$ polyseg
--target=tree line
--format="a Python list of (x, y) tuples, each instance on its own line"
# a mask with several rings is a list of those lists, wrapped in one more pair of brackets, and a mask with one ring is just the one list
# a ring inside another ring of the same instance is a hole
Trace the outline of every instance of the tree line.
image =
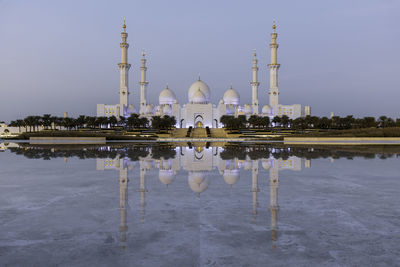
[(124, 129), (143, 129), (147, 128), (160, 129), (170, 129), (174, 127), (176, 123), (175, 117), (166, 115), (162, 117), (160, 116), (153, 116), (150, 121), (147, 117), (141, 117), (137, 114), (131, 114), (131, 116), (127, 118), (122, 116), (118, 118), (114, 116), (110, 117), (100, 117), (80, 115), (78, 118), (66, 117), (61, 117), (53, 116), (50, 114), (45, 114), (42, 116), (28, 116), (23, 119), (18, 119), (10, 122), (9, 127), (19, 127), (20, 132), (22, 127), (26, 128), (29, 132), (37, 132), (41, 127), (45, 130), (60, 130), (63, 128), (69, 130), (76, 130), (80, 128), (84, 128), (97, 129), (121, 127)]
[(396, 120), (386, 116), (381, 116), (377, 119), (374, 117), (354, 118), (351, 114), (345, 117), (335, 116), (331, 118), (325, 117), (311, 116), (301, 117), (294, 119), (290, 119), (287, 115), (280, 116), (276, 116), (271, 120), (270, 118), (256, 115), (252, 115), (247, 119), (245, 115), (240, 115), (236, 117), (229, 115), (223, 115), (220, 120), (220, 121), (226, 128), (231, 130), (248, 128), (261, 129), (266, 129), (275, 127), (295, 129), (297, 130), (312, 129), (332, 129), (336, 130), (351, 129), (369, 128), (373, 127), (377, 128), (400, 127), (400, 118), (396, 119)]

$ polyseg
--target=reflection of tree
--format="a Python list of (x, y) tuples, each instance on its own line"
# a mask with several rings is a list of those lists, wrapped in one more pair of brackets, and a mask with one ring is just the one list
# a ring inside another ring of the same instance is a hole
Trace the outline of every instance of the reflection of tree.
[(129, 144), (104, 146), (95, 145), (77, 146), (45, 146), (24, 144), (20, 144), (20, 147), (15, 147), (9, 148), (10, 151), (18, 155), (22, 155), (31, 159), (40, 159), (49, 160), (53, 158), (65, 158), (76, 157), (80, 159), (97, 158), (114, 158), (118, 156), (123, 157), (127, 157), (134, 161), (139, 160), (139, 157), (146, 157), (149, 153), (149, 147), (145, 145), (133, 145)]
[[(220, 154), (221, 160), (227, 160), (234, 159), (245, 160), (247, 156), (252, 160), (254, 160), (272, 157), (278, 159), (286, 159), (292, 156), (308, 159), (327, 158), (331, 158), (335, 159), (342, 158), (352, 159), (356, 157), (371, 158), (377, 157), (384, 159), (396, 156), (400, 156), (400, 146), (319, 146), (310, 147), (308, 146), (286, 146), (283, 144), (249, 144), (228, 144)], [(51, 146), (41, 145), (19, 144), (19, 147), (9, 147), (8, 150), (16, 154), (24, 156), (31, 159), (40, 159), (49, 160), (53, 158), (63, 158), (76, 157), (80, 159), (95, 158), (105, 158), (126, 157), (133, 161), (137, 161), (141, 158), (149, 156), (150, 150), (152, 159), (168, 159), (176, 157), (175, 147), (169, 144), (125, 144), (95, 145), (59, 145)]]
[(160, 159), (162, 158), (166, 160), (168, 159), (175, 158), (176, 154), (175, 147), (168, 145), (156, 145), (158, 146), (154, 146), (151, 148), (152, 154), (153, 155), (151, 155), (153, 159)]
[(247, 155), (252, 160), (254, 160), (272, 157), (278, 159), (287, 159), (292, 156), (308, 159), (326, 158), (330, 157), (335, 159), (344, 158), (351, 160), (355, 157), (374, 158), (377, 156), (382, 159), (394, 156), (400, 156), (400, 147), (396, 146), (316, 146), (312, 147), (308, 146), (287, 146), (283, 144), (254, 144), (250, 145), (242, 144), (230, 144), (225, 147), (223, 152), (220, 153), (222, 159), (227, 160), (236, 158), (241, 159), (245, 159)]

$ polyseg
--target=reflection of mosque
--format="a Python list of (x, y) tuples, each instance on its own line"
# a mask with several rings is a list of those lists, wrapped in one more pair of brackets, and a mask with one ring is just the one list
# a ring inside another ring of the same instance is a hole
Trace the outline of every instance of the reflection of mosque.
[(252, 185), (251, 189), (253, 202), (253, 208), (254, 222), (257, 218), (258, 196), (259, 189), (258, 182), (259, 165), (261, 160), (261, 167), (269, 172), (270, 201), (269, 203), (271, 218), (270, 226), (272, 238), (274, 245), (277, 239), (277, 223), (279, 206), (278, 201), (279, 171), (286, 170), (301, 171), (302, 161), (304, 161), (304, 167), (310, 167), (310, 161), (293, 156), (286, 159), (277, 159), (270, 157), (259, 160), (252, 160), (248, 157), (244, 160), (240, 160), (236, 158), (225, 160), (219, 157), (224, 148), (218, 147), (211, 147), (207, 148), (198, 146), (200, 147), (176, 147), (176, 157), (167, 159), (153, 159), (150, 152), (148, 156), (140, 158), (138, 162), (117, 156), (116, 158), (97, 159), (97, 170), (119, 170), (120, 174), (119, 182), (120, 184), (120, 202), (119, 207), (121, 219), (120, 229), (122, 246), (125, 247), (127, 227), (127, 211), (126, 207), (127, 201), (128, 177), (128, 173), (139, 167), (140, 173), (140, 183), (139, 187), (140, 197), (141, 219), (144, 223), (145, 215), (145, 207), (146, 203), (145, 199), (147, 190), (146, 185), (146, 172), (153, 168), (159, 169), (159, 181), (168, 187), (174, 180), (177, 173), (182, 169), (188, 172), (188, 182), (189, 188), (199, 196), (203, 192), (209, 187), (209, 176), (207, 173), (217, 168), (224, 180), (231, 188), (240, 179), (240, 168), (252, 172)]

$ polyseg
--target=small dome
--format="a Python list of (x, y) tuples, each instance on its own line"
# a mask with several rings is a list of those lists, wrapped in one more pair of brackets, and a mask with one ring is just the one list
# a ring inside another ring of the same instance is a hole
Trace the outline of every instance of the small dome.
[(266, 105), (264, 105), (262, 109), (262, 113), (265, 114), (270, 114), (271, 110), (270, 106)]
[(247, 103), (244, 107), (244, 112), (247, 116), (248, 115), (252, 113), (252, 109), (250, 105), (248, 104)]
[(163, 114), (166, 115), (171, 115), (172, 111), (172, 107), (171, 109), (170, 105), (164, 105), (164, 107), (162, 109)]
[(239, 179), (240, 178), (239, 171), (238, 169), (234, 169), (230, 170), (231, 169), (226, 169), (223, 176), (224, 180), (227, 184), (231, 185), (231, 186), (236, 183)]
[(197, 91), (193, 94), (192, 99), (192, 103), (198, 104), (202, 104), (207, 103), (207, 101), (206, 97), (199, 87)]
[(207, 103), (210, 101), (210, 95), (211, 97), (210, 89), (207, 84), (200, 80), (200, 75), (198, 81), (194, 82), (190, 87), (188, 93), (188, 97), (189, 103), (195, 102), (193, 100), (194, 94), (198, 91), (199, 87), (202, 93), (203, 93)]
[(167, 85), (165, 89), (160, 93), (159, 98), (159, 103), (160, 105), (169, 104), (174, 104), (176, 99), (176, 97), (173, 91), (170, 90)]
[(234, 105), (228, 104), (230, 105), (226, 105), (226, 115), (233, 115), (235, 114), (235, 110), (236, 110)]
[(152, 105), (147, 105), (146, 108), (146, 113), (149, 114), (153, 113), (153, 109)]
[(232, 87), (232, 85), (231, 84), (230, 89), (227, 90), (224, 95), (223, 98), (225, 104), (238, 105), (239, 105), (240, 100), (240, 96), (239, 95)]
[(173, 170), (169, 169), (169, 170), (160, 169), (159, 172), (159, 179), (163, 184), (168, 185), (173, 182), (174, 178), (174, 175)]

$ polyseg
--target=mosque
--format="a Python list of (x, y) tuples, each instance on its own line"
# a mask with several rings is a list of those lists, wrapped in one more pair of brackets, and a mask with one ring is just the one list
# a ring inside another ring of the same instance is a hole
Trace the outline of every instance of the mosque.
[[(140, 102), (139, 113), (141, 117), (146, 117), (150, 120), (152, 116), (161, 116), (168, 115), (176, 118), (178, 128), (199, 127), (205, 127), (216, 128), (221, 127), (220, 118), (224, 115), (231, 115), (236, 117), (244, 114), (247, 118), (253, 115), (273, 117), (287, 115), (290, 119), (295, 119), (303, 116), (310, 115), (311, 109), (308, 105), (303, 108), (300, 104), (286, 105), (279, 104), (278, 73), (280, 66), (277, 59), (277, 53), (278, 45), (277, 40), (276, 25), (274, 21), (270, 47), (271, 55), (271, 60), (268, 66), (270, 72), (269, 105), (264, 105), (259, 111), (258, 89), (260, 84), (258, 80), (258, 63), (256, 51), (254, 53), (252, 71), (252, 80), (250, 83), (252, 90), (252, 103), (240, 105), (240, 95), (231, 85), (217, 105), (211, 103), (211, 89), (200, 77), (189, 87), (188, 94), (188, 103), (181, 105), (179, 104), (175, 94), (168, 86), (160, 92), (158, 104), (155, 105), (148, 102), (146, 93), (148, 84), (149, 83), (146, 79), (146, 56), (143, 50), (140, 71), (141, 72), (140, 87)], [(129, 104), (129, 88), (128, 84), (129, 76), (129, 70), (131, 66), (128, 62), (128, 51), (129, 45), (127, 42), (128, 33), (126, 31), (126, 25), (124, 20), (123, 29), (121, 34), (122, 42), (120, 43), (121, 51), (121, 63), (118, 64), (120, 71), (120, 103), (115, 105), (101, 104), (97, 104), (97, 117), (103, 116), (108, 117), (114, 116), (118, 118), (121, 116), (128, 117), (131, 113), (138, 113), (133, 104)]]

